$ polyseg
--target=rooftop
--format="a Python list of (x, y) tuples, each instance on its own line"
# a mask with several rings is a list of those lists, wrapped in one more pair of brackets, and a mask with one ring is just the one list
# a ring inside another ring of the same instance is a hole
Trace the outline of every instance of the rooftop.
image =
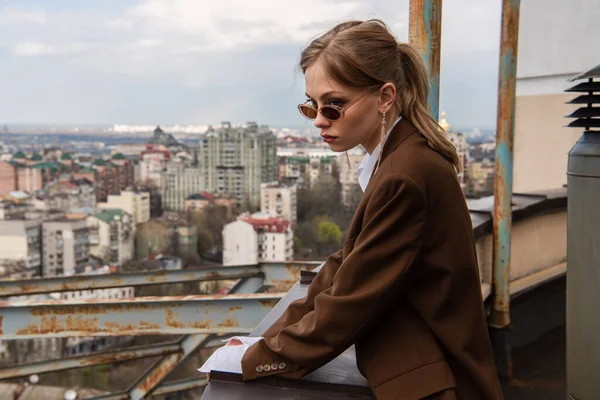
[(127, 213), (120, 209), (103, 209), (103, 210), (99, 212), (92, 215), (92, 216), (101, 220), (107, 223), (114, 222), (112, 221), (118, 220), (122, 220), (125, 215), (129, 215)]

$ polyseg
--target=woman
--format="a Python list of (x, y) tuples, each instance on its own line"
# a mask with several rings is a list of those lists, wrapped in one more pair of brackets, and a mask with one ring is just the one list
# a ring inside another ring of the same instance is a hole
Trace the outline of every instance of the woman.
[(249, 347), (241, 359), (244, 381), (271, 375), (298, 379), (325, 364), (355, 343), (358, 368), (367, 379), (377, 399), (502, 399), (484, 314), (471, 220), (456, 175), (462, 167), (457, 153), (427, 110), (428, 84), (426, 70), (420, 56), (410, 45), (397, 42), (385, 24), (378, 20), (342, 22), (311, 43), (302, 53), (300, 65), (305, 76), (308, 101), (298, 107), (305, 117), (312, 119), (333, 151), (342, 152), (361, 144), (368, 153), (359, 170), (359, 182), (364, 191), (342, 250), (329, 257), (308, 289), (306, 297), (293, 303), (274, 325), (264, 333), (264, 338)]

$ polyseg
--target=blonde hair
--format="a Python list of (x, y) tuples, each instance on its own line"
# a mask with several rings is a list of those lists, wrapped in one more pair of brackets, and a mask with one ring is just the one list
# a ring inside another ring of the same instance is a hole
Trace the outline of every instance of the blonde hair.
[(350, 21), (341, 23), (311, 42), (309, 46), (302, 51), (300, 63), (303, 74), (312, 65), (319, 60), (323, 61), (326, 70), (337, 81), (347, 86), (360, 89), (375, 89), (391, 81), (397, 88), (396, 101), (392, 109), (396, 115), (401, 115), (414, 125), (420, 134), (427, 139), (430, 147), (437, 151), (452, 164), (457, 172), (463, 171), (461, 162), (454, 146), (446, 137), (443, 130), (429, 112), (428, 100), (429, 84), (426, 67), (421, 56), (410, 44), (398, 42), (384, 22), (377, 18), (365, 21)]

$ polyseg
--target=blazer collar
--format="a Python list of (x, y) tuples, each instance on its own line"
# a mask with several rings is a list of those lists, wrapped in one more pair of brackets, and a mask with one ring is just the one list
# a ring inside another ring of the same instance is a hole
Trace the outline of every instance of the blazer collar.
[[(381, 156), (380, 168), (386, 157), (390, 155), (400, 144), (417, 131), (416, 127), (410, 122), (403, 117), (396, 125), (390, 133), (384, 144), (383, 152)], [(374, 188), (377, 184), (374, 182), (377, 170), (374, 170), (370, 178), (369, 183), (361, 199), (361, 203), (367, 199)]]

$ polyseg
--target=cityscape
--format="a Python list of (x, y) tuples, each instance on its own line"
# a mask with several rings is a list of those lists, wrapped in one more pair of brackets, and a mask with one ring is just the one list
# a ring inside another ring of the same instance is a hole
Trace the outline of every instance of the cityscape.
[[(401, 0), (274, 3), (270, 1), (201, 3), (184, 0), (143, 0), (45, 3), (33, 0), (0, 5), (0, 297), (0, 400), (143, 400), (228, 400), (269, 398), (328, 399), (375, 399), (375, 390), (359, 365), (354, 344), (300, 380), (273, 376), (244, 382), (237, 373), (212, 370), (209, 377), (198, 369), (232, 337), (266, 338), (290, 304), (309, 296), (325, 274), (316, 275), (324, 264), (347, 256), (363, 197), (358, 169), (368, 156), (362, 144), (346, 152), (332, 152), (316, 122), (303, 119), (296, 108), (308, 95), (297, 63), (301, 51), (318, 35), (342, 20), (383, 17), (399, 42), (411, 43), (426, 62), (431, 90), (426, 102), (440, 132), (454, 147), (463, 170), (457, 175), (472, 227), (481, 297), (496, 369), (505, 400), (596, 400), (600, 391), (599, 327), (592, 311), (600, 306), (598, 204), (600, 197), (598, 151), (600, 86), (598, 4), (584, 0), (548, 0), (481, 2), (462, 0), (444, 3), (442, 24), (442, 1)], [(256, 373), (276, 371), (292, 364), (280, 361), (256, 366)], [(441, 235), (432, 234), (436, 246), (453, 234), (454, 224)], [(442, 209), (448, 207), (443, 194), (431, 201)], [(468, 335), (474, 327), (465, 324), (457, 328)]]
[[(128, 141), (127, 134), (117, 143), (103, 147), (102, 151), (90, 152), (90, 142), (71, 140), (69, 146), (41, 145), (19, 139), (32, 133), (12, 133), (6, 126), (3, 134), (13, 134), (2, 142), (0, 160), (0, 242), (2, 247), (0, 265), (1, 279), (26, 279), (95, 274), (109, 274), (148, 270), (168, 270), (220, 265), (229, 266), (300, 260), (321, 260), (340, 247), (354, 211), (361, 197), (357, 171), (365, 151), (358, 147), (346, 155), (333, 153), (320, 138), (289, 129), (275, 130), (252, 121), (238, 127), (224, 121), (220, 126), (208, 126), (193, 139), (179, 140), (158, 125), (142, 140)], [(494, 141), (468, 140), (463, 133), (453, 131), (444, 113), (440, 123), (461, 157), (465, 169), (458, 178), (466, 196), (476, 198), (493, 193)], [(7, 364), (37, 361), (64, 355), (73, 356), (121, 346), (133, 337), (100, 338), (38, 339), (18, 342), (20, 347), (14, 348), (2, 341), (0, 360)], [(141, 295), (132, 287), (48, 294), (48, 299), (82, 300), (126, 298)], [(205, 285), (195, 288), (198, 293), (225, 293), (234, 283), (225, 281), (218, 287)]]

